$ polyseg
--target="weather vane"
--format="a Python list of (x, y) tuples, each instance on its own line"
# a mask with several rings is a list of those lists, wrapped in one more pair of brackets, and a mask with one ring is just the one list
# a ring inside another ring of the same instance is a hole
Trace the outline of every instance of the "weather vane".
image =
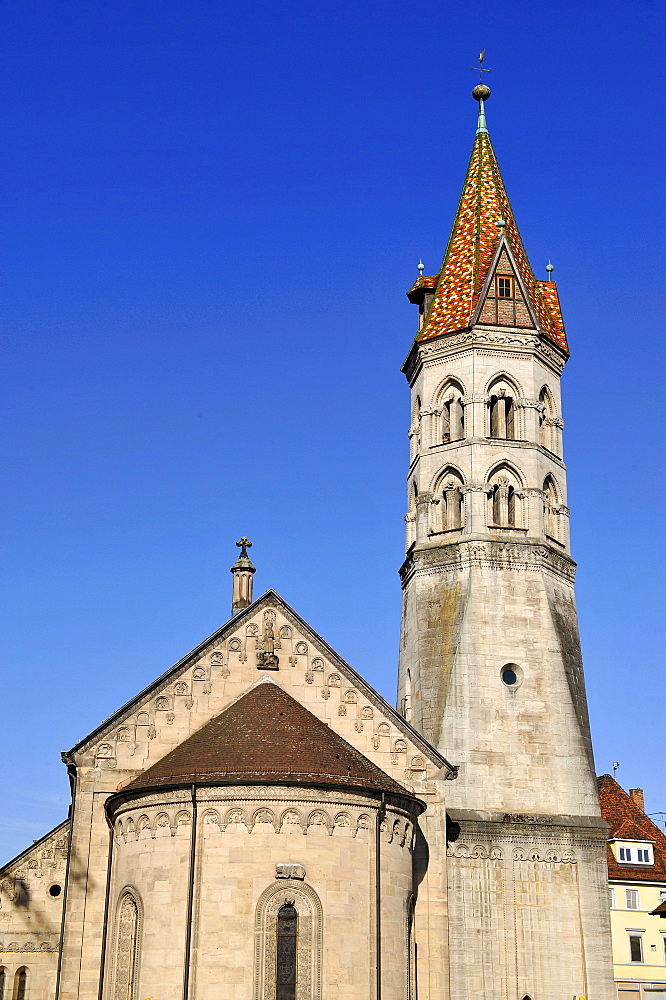
[(480, 75), (480, 85), (483, 81), (482, 72), (491, 72), (491, 69), (483, 67), (482, 65), (484, 58), (485, 53), (486, 49), (482, 49), (480, 53), (478, 58), (479, 66), (470, 68), (474, 71), (478, 71)]

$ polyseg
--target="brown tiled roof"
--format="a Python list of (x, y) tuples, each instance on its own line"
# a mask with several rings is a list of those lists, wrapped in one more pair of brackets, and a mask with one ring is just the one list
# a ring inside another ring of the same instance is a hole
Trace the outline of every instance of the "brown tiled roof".
[(281, 783), (359, 787), (408, 795), (404, 788), (305, 708), (275, 683), (265, 682), (257, 685), (129, 784), (123, 791), (182, 784)]
[(655, 882), (666, 882), (666, 836), (609, 774), (597, 778), (600, 798), (602, 817), (610, 825), (610, 838), (633, 840), (641, 840), (653, 843), (654, 864), (650, 866), (621, 864), (617, 862), (610, 846), (608, 848), (608, 869), (610, 878), (628, 881)]
[[(486, 131), (479, 131), (476, 136), (471, 158), (431, 307), (417, 340), (425, 340), (465, 328), (470, 324), (503, 232), (510, 246), (521, 279), (542, 332), (568, 353), (567, 342), (556, 289), (553, 282), (542, 282), (535, 279), (522, 243), (489, 135)], [(500, 226), (500, 218), (504, 218), (504, 227)], [(418, 286), (418, 281), (408, 295)]]
[(652, 911), (650, 911), (652, 915), (658, 915), (663, 918), (666, 918), (666, 900), (664, 900)]

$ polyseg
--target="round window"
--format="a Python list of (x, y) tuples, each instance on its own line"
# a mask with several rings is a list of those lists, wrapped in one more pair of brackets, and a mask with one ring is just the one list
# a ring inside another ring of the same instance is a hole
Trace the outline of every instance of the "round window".
[(62, 890), (62, 886), (59, 884), (54, 884), (50, 886), (49, 891), (50, 896), (55, 898), (61, 895)]
[(519, 686), (523, 679), (523, 671), (516, 663), (508, 663), (501, 668), (500, 675), (502, 681), (508, 688), (515, 688)]

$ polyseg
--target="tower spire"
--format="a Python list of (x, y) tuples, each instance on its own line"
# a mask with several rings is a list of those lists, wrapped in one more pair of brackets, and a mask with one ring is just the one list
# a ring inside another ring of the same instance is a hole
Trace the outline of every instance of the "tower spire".
[[(417, 335), (417, 340), (425, 340), (466, 329), (476, 322), (480, 299), (502, 242), (507, 246), (538, 331), (568, 353), (566, 337), (555, 282), (540, 281), (535, 278), (521, 239), (487, 128), (484, 102), (490, 97), (490, 88), (482, 82), (473, 87), (472, 95), (479, 104), (479, 114), (474, 144), (458, 207), (439, 274), (418, 281), (428, 282), (434, 293)], [(414, 286), (407, 294), (413, 300)], [(479, 72), (489, 71), (479, 66)]]

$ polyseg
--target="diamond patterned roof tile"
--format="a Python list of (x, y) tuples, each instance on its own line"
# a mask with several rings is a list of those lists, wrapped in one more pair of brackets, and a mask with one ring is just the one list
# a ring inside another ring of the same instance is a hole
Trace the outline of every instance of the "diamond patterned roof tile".
[[(556, 288), (554, 282), (542, 282), (535, 279), (522, 243), (489, 135), (481, 130), (476, 136), (460, 200), (440, 272), (433, 301), (424, 325), (417, 338), (421, 341), (463, 329), (471, 324), (492, 261), (504, 232), (541, 331), (560, 347), (569, 352)], [(498, 224), (501, 218), (506, 222), (504, 228)]]

